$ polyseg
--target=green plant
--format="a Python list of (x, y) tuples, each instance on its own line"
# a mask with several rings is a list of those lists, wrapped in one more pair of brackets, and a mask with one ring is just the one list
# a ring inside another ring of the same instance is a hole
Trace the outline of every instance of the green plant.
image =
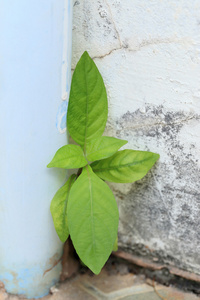
[(51, 211), (56, 231), (61, 241), (65, 242), (70, 234), (72, 241), (77, 253), (82, 261), (87, 266), (96, 274), (100, 272), (112, 251), (117, 249), (117, 237), (119, 216), (116, 201), (112, 192), (104, 180), (120, 183), (133, 182), (144, 177), (158, 159), (159, 155), (151, 152), (143, 151), (125, 150), (117, 151), (128, 142), (112, 137), (102, 136), (106, 125), (108, 110), (107, 95), (103, 80), (95, 64), (86, 51), (84, 52), (77, 65), (73, 75), (67, 115), (67, 128), (71, 136), (78, 145), (70, 144), (64, 146), (57, 151), (53, 159), (48, 165), (49, 168), (54, 167), (68, 169), (72, 169), (79, 168), (77, 175), (71, 175), (67, 181), (56, 193), (51, 203)]

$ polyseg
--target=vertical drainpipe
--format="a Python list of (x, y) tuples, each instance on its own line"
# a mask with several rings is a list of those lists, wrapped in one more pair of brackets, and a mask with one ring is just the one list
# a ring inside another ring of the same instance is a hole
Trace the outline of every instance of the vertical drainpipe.
[(0, 279), (5, 285), (7, 292), (15, 294), (22, 294), (29, 298), (36, 297), (41, 297), (48, 294), (50, 287), (58, 281), (61, 269), (62, 244), (59, 240), (54, 229), (50, 212), (50, 202), (57, 189), (65, 182), (66, 171), (47, 169), (46, 166), (52, 158), (56, 150), (67, 142), (65, 131), (65, 122), (70, 79), (71, 41), (72, 20), (71, 0), (0, 0)]

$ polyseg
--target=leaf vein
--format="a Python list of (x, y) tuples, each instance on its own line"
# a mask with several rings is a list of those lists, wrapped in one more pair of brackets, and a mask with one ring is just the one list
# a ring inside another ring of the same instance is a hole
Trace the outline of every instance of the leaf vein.
[(144, 160), (136, 162), (124, 164), (125, 165), (111, 166), (109, 167), (105, 166), (107, 167), (103, 167), (100, 169), (95, 169), (95, 166), (93, 170), (96, 172), (98, 172), (110, 170), (117, 170), (115, 169), (130, 167), (130, 168), (136, 165), (142, 164), (144, 162), (150, 160), (148, 159), (144, 159)]

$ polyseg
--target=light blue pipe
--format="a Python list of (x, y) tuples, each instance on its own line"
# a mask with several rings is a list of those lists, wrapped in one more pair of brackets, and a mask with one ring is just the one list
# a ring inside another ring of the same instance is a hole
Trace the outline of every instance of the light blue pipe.
[(0, 0), (0, 281), (4, 282), (6, 290), (10, 293), (22, 294), (29, 298), (35, 297), (41, 297), (48, 294), (50, 287), (58, 281), (61, 269), (62, 244), (59, 240), (54, 229), (50, 211), (50, 202), (57, 189), (65, 182), (66, 171), (47, 169), (46, 166), (50, 161), (57, 149), (66, 143), (65, 124), (66, 113), (70, 79), (72, 4), (70, 0)]

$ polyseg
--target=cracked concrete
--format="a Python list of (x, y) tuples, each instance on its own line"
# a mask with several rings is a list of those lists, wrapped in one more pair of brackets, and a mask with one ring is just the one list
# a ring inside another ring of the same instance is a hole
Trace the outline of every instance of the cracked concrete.
[[(122, 44), (121, 41), (120, 42), (120, 47), (111, 49), (108, 53), (104, 53), (103, 55), (95, 56), (92, 57), (92, 59), (102, 59), (108, 56), (117, 51), (123, 50), (129, 52), (135, 52), (140, 51), (143, 49), (141, 48), (149, 47), (157, 45), (168, 44), (176, 44), (185, 45), (186, 41), (185, 39), (176, 39), (173, 38), (169, 39), (165, 39), (167, 40), (161, 39), (157, 39), (151, 40), (153, 39), (148, 40), (144, 40), (139, 44), (135, 45), (134, 48), (130, 48), (127, 44)], [(183, 83), (173, 80), (170, 79), (171, 82), (175, 82), (181, 84), (179, 85), (183, 85)], [(119, 39), (120, 40), (120, 36)], [(162, 79), (161, 77), (160, 79)]]
[[(100, 56), (110, 51), (114, 48), (120, 47), (121, 45), (119, 38), (119, 34), (113, 22), (112, 15), (110, 9), (109, 4), (102, 0), (94, 0), (90, 1), (82, 1), (78, 2), (74, 1), (75, 6), (74, 7), (74, 12), (73, 31), (74, 35), (73, 44), (73, 50), (72, 69), (74, 66), (73, 62), (77, 60), (80, 54), (87, 50), (89, 51), (91, 56)], [(87, 44), (93, 44), (95, 48), (87, 49)], [(97, 12), (95, 18), (93, 18), (93, 11)]]
[(117, 199), (120, 213), (119, 242), (120, 247), (135, 254), (176, 266), (200, 275), (200, 222), (199, 218), (200, 212), (200, 92), (200, 35), (199, 26), (200, 4), (198, 0), (190, 1), (184, 0), (176, 1), (172, 0), (166, 1), (152, 0), (150, 4), (147, 0), (96, 0), (74, 1), (73, 54), (73, 69), (83, 51), (87, 50), (96, 63), (103, 77), (107, 89), (109, 105), (109, 116), (105, 134), (128, 140), (128, 147), (133, 149), (148, 150), (160, 153), (161, 157), (154, 169), (142, 180), (132, 184), (110, 184)]

